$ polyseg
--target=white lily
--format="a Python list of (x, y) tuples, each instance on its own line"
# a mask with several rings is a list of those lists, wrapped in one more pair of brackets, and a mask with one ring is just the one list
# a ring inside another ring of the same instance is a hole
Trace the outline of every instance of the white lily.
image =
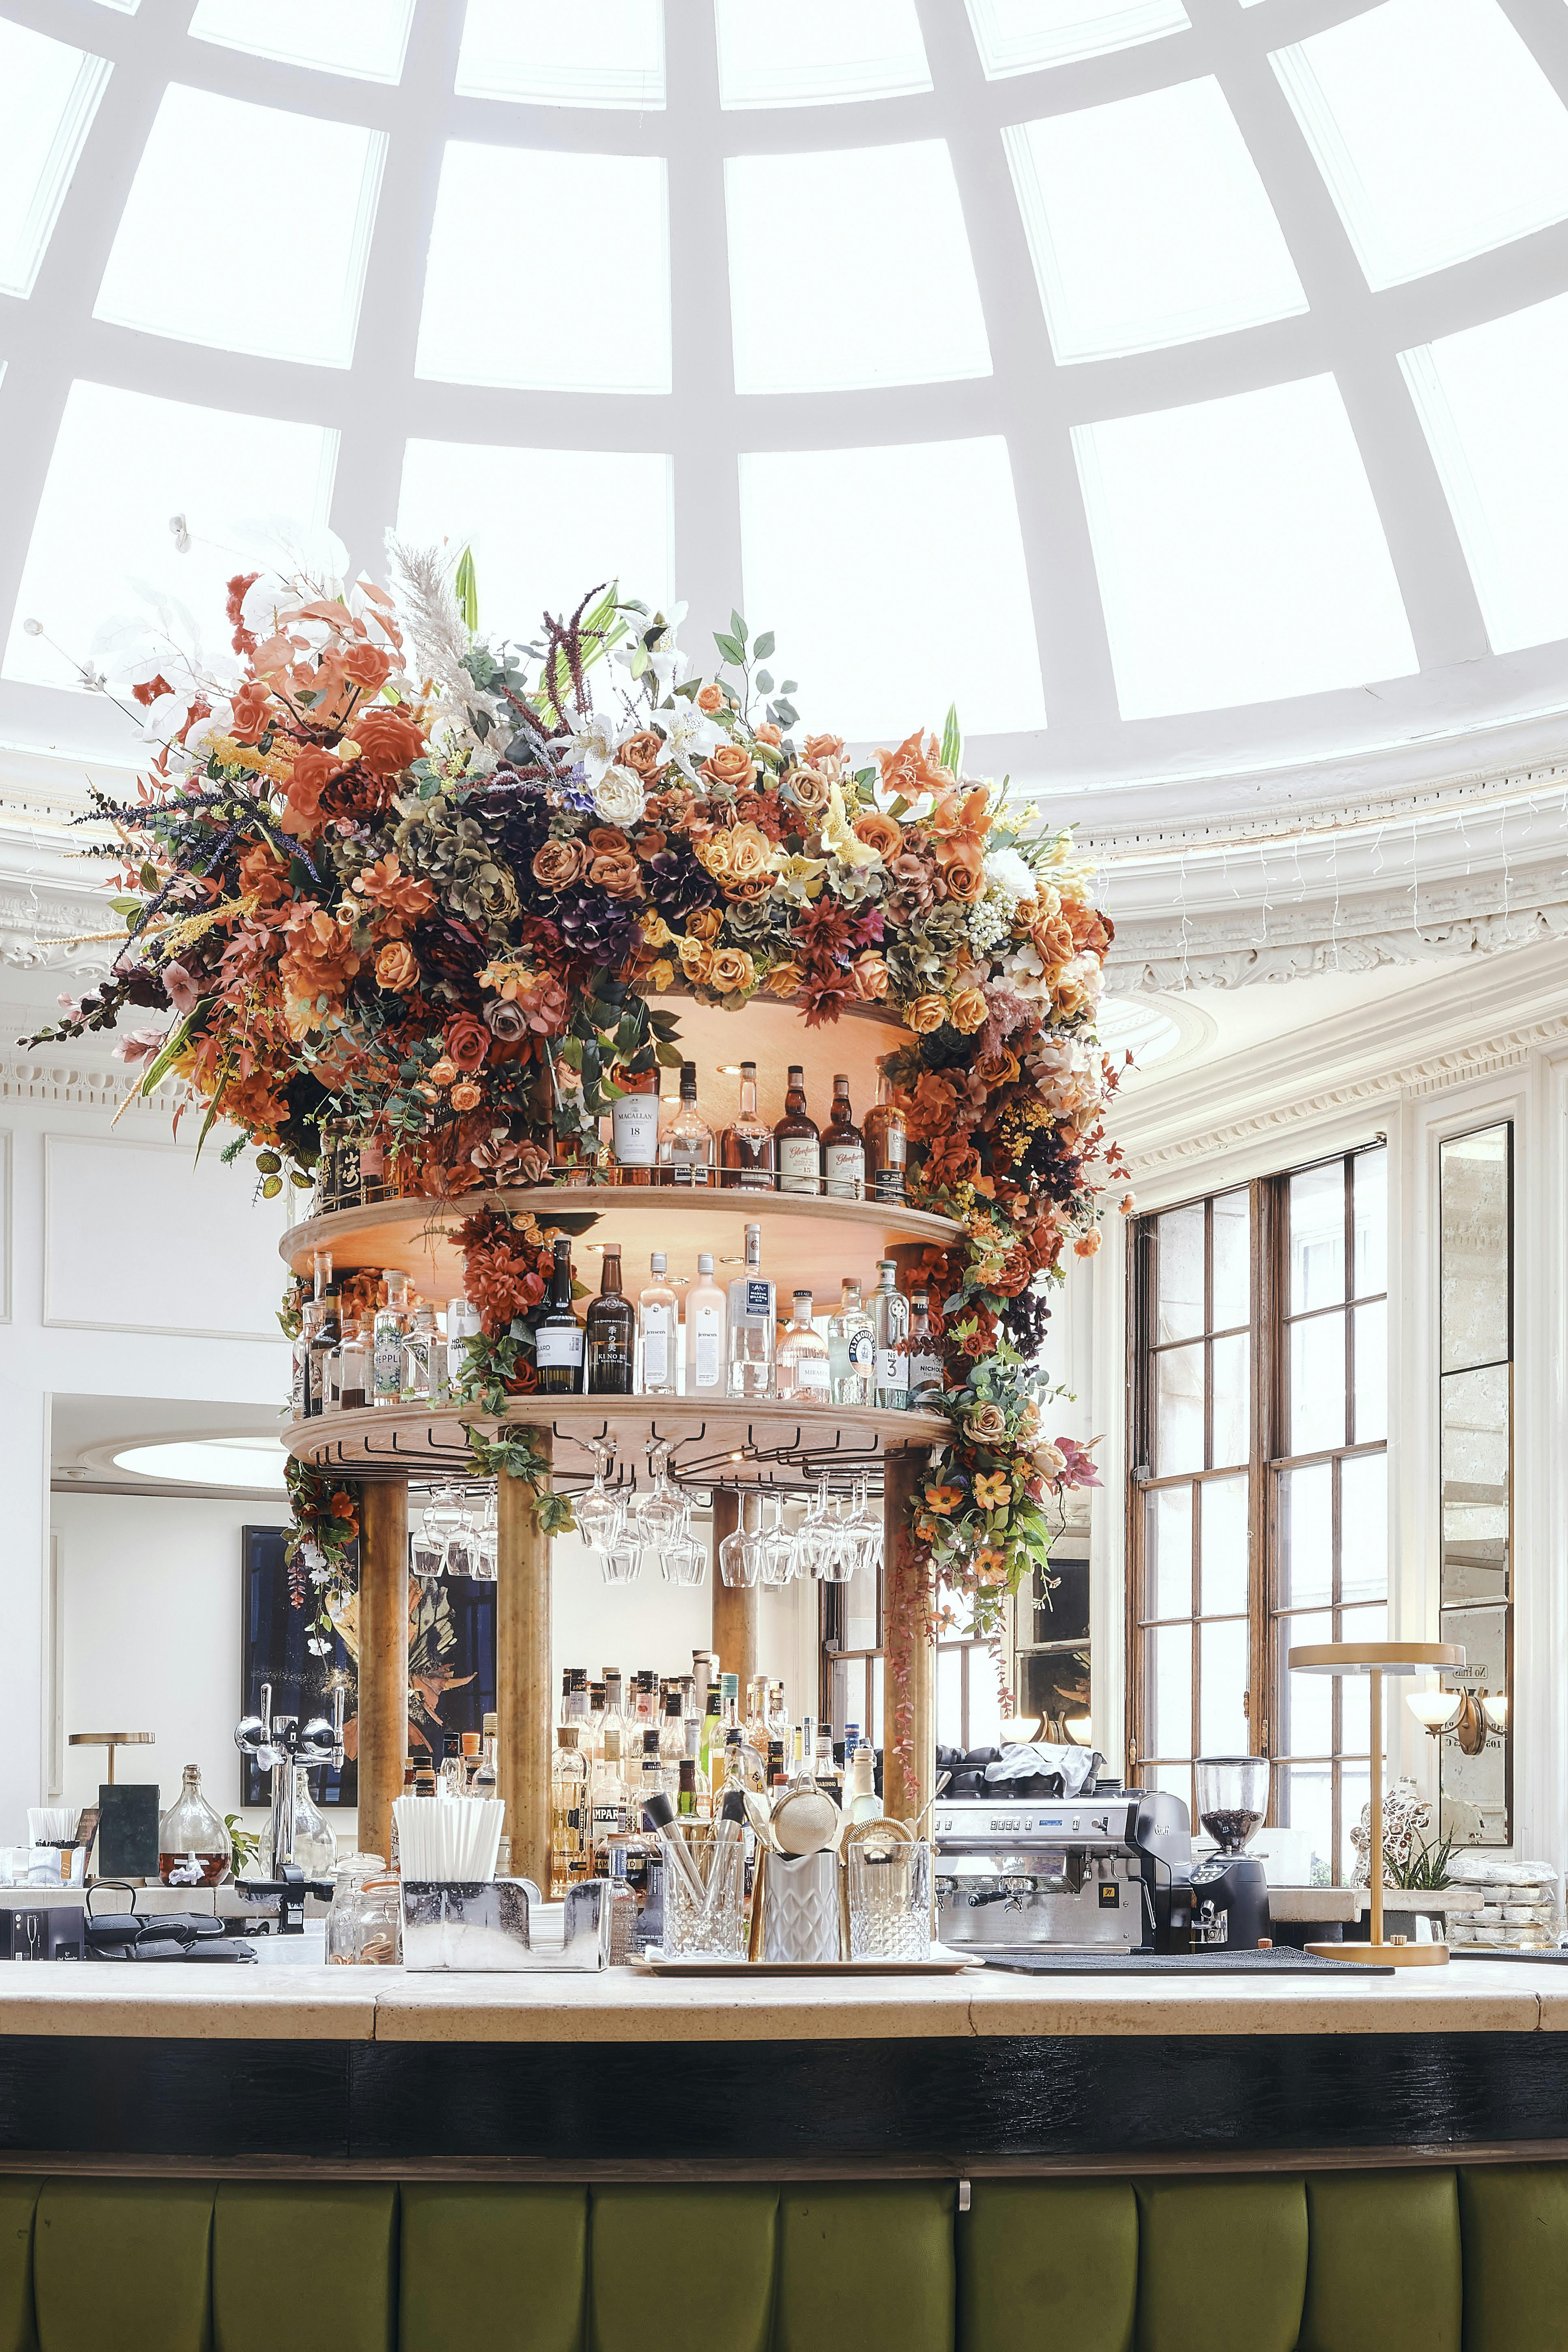
[(563, 772), (580, 763), (590, 789), (597, 785), (608, 769), (617, 764), (618, 748), (635, 730), (631, 722), (616, 719), (611, 713), (578, 712), (575, 730), (552, 746), (558, 751)]
[[(646, 646), (646, 674), (653, 676), (658, 693), (669, 693), (689, 676), (689, 663), (676, 643), (676, 633), (689, 608), (684, 601), (677, 604), (661, 629)], [(642, 635), (635, 635), (633, 642), (616, 648), (616, 658), (630, 667), (638, 646), (643, 643)]]
[(672, 709), (656, 710), (653, 715), (655, 725), (664, 738), (668, 757), (694, 785), (698, 782), (693, 761), (706, 758), (721, 739), (721, 730), (686, 698), (678, 698)]

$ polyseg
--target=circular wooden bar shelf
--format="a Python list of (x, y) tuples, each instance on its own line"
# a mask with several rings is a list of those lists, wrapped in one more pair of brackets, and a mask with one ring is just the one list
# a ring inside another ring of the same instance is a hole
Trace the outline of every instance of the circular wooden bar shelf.
[(944, 1217), (912, 1208), (761, 1190), (592, 1184), (501, 1188), (444, 1202), (424, 1198), (396, 1199), (319, 1215), (286, 1233), (279, 1248), (293, 1272), (309, 1274), (314, 1252), (331, 1251), (335, 1269), (370, 1266), (402, 1270), (424, 1297), (441, 1302), (462, 1292), (464, 1265), (452, 1234), (481, 1205), (531, 1213), (544, 1225), (563, 1214), (592, 1214), (597, 1222), (574, 1242), (578, 1278), (598, 1287), (594, 1269), (603, 1243), (620, 1243), (625, 1288), (634, 1297), (646, 1279), (649, 1254), (663, 1250), (676, 1287), (696, 1277), (698, 1252), (711, 1252), (721, 1286), (743, 1262), (745, 1225), (763, 1225), (763, 1269), (776, 1285), (783, 1319), (794, 1287), (809, 1287), (823, 1312), (837, 1301), (842, 1276), (858, 1278), (868, 1291), (875, 1286), (877, 1261), (900, 1245), (946, 1247), (962, 1236), (962, 1227)]
[[(761, 1401), (702, 1404), (691, 1400), (652, 1397), (560, 1396), (519, 1398), (505, 1417), (509, 1424), (535, 1426), (552, 1436), (556, 1483), (571, 1488), (586, 1483), (593, 1473), (589, 1442), (602, 1437), (615, 1444), (617, 1479), (646, 1481), (649, 1439), (671, 1441), (670, 1472), (681, 1483), (710, 1487), (771, 1486), (792, 1491), (809, 1486), (826, 1471), (838, 1487), (863, 1471), (879, 1486), (887, 1454), (906, 1447), (926, 1448), (948, 1437), (951, 1426), (942, 1414)], [(284, 1434), (289, 1453), (315, 1467), (358, 1480), (397, 1479), (421, 1481), (464, 1475), (468, 1453), (462, 1423), (451, 1406), (432, 1410), (408, 1404), (339, 1412), (291, 1423)], [(471, 1425), (488, 1434), (501, 1425), (491, 1416), (474, 1415)]]

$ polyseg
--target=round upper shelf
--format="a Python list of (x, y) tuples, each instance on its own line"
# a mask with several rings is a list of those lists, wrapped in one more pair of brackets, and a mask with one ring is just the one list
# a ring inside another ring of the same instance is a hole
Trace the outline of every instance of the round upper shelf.
[(751, 1190), (595, 1184), (501, 1188), (448, 1202), (410, 1197), (332, 1212), (295, 1226), (281, 1238), (281, 1253), (293, 1272), (309, 1274), (315, 1252), (331, 1251), (335, 1270), (369, 1266), (403, 1271), (427, 1299), (444, 1301), (463, 1291), (463, 1258), (452, 1237), (464, 1220), (484, 1205), (530, 1213), (543, 1224), (566, 1214), (592, 1214), (597, 1221), (573, 1244), (579, 1277), (596, 1289), (593, 1272), (605, 1244), (620, 1243), (624, 1287), (633, 1296), (643, 1286), (651, 1253), (664, 1251), (673, 1287), (695, 1279), (699, 1252), (711, 1253), (721, 1286), (743, 1263), (745, 1225), (763, 1226), (763, 1271), (776, 1283), (783, 1320), (794, 1288), (809, 1287), (819, 1306), (837, 1301), (846, 1275), (874, 1287), (877, 1261), (900, 1245), (947, 1247), (963, 1235), (960, 1225), (937, 1214), (891, 1204)]
[[(530, 1397), (515, 1399), (505, 1421), (553, 1433), (556, 1474), (565, 1485), (581, 1485), (591, 1473), (590, 1440), (602, 1437), (615, 1444), (617, 1471), (646, 1478), (647, 1442), (656, 1437), (672, 1441), (671, 1471), (682, 1482), (708, 1486), (763, 1485), (795, 1490), (826, 1471), (839, 1485), (862, 1469), (879, 1482), (887, 1452), (907, 1446), (927, 1447), (950, 1436), (950, 1425), (942, 1414), (762, 1401), (703, 1402), (681, 1398), (591, 1396)], [(454, 1408), (406, 1404), (333, 1413), (289, 1424), (284, 1441), (291, 1455), (318, 1468), (359, 1479), (463, 1475), (468, 1453), (464, 1427)], [(489, 1433), (500, 1425), (489, 1415), (473, 1415), (472, 1427)]]

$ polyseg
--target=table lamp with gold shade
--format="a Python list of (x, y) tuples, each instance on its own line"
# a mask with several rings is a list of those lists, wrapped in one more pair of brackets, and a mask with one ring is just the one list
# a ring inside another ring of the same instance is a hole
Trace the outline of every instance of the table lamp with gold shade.
[(1369, 1859), (1371, 1908), (1369, 1942), (1310, 1943), (1306, 1949), (1325, 1957), (1383, 1966), (1435, 1965), (1448, 1960), (1447, 1945), (1384, 1940), (1384, 1864), (1382, 1762), (1384, 1677), (1452, 1672), (1464, 1668), (1467, 1654), (1461, 1646), (1439, 1643), (1337, 1643), (1293, 1647), (1287, 1654), (1288, 1671), (1342, 1676), (1364, 1674), (1369, 1679), (1371, 1801), (1371, 1849)]

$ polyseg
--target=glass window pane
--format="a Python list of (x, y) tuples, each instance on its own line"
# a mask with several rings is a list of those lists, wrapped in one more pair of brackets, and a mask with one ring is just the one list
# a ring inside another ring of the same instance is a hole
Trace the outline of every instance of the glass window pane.
[(1326, 1765), (1318, 1767), (1291, 1766), (1275, 1775), (1275, 1797), (1280, 1825), (1305, 1833), (1310, 1841), (1309, 1885), (1324, 1885), (1333, 1883), (1331, 1769)]
[(1206, 1754), (1247, 1753), (1249, 1732), (1243, 1702), (1248, 1681), (1248, 1628), (1245, 1619), (1206, 1622), (1200, 1626), (1200, 1752)]
[(1195, 1337), (1205, 1331), (1205, 1212), (1201, 1202), (1163, 1213), (1156, 1223), (1157, 1300), (1157, 1339), (1162, 1343)]
[[(1347, 1458), (1341, 1465), (1341, 1596), (1346, 1603), (1381, 1599), (1386, 1595), (1388, 1574), (1387, 1528), (1387, 1455), (1384, 1454)], [(1294, 1475), (1311, 1477), (1320, 1475), (1314, 1471)]]
[(0, 292), (24, 298), (30, 295), (50, 235), (110, 72), (109, 62), (5, 19), (0, 19), (0, 89), (5, 94), (5, 139), (0, 144)]
[(1545, 75), (1496, 0), (1387, 0), (1273, 56), (1272, 62), (1344, 224), (1369, 286), (1378, 289), (1442, 268), (1568, 216), (1568, 120)]
[(1140, 1777), (1144, 1787), (1161, 1790), (1176, 1797), (1187, 1809), (1191, 1819), (1194, 1795), (1192, 1773), (1188, 1766), (1166, 1764), (1143, 1768)]
[[(1325, 1463), (1281, 1474), (1279, 1489), (1281, 1604), (1290, 1611), (1330, 1602), (1332, 1591), (1332, 1465)], [(1281, 1637), (1302, 1641), (1310, 1637), (1287, 1631)]]
[(1155, 1475), (1166, 1476), (1201, 1470), (1205, 1467), (1204, 1385), (1205, 1346), (1201, 1343), (1162, 1352), (1155, 1357)]
[(1069, 363), (1174, 344), (1305, 311), (1309, 306), (1263, 182), (1216, 79), (1203, 78), (1007, 129), (1004, 137), (1057, 362)]
[(875, 1567), (860, 1566), (843, 1590), (842, 1647), (850, 1650), (872, 1649), (878, 1646), (880, 1633), (877, 1622), (878, 1574)]
[[(1277, 1751), (1289, 1757), (1327, 1757), (1332, 1753), (1332, 1677), (1323, 1674), (1286, 1672), (1282, 1677), (1284, 1718), (1276, 1745)], [(1303, 1614), (1281, 1620), (1279, 1634), (1282, 1653), (1294, 1647), (1324, 1644), (1333, 1638), (1331, 1615), (1327, 1612)]]
[(1249, 1339), (1243, 1334), (1215, 1339), (1211, 1344), (1211, 1369), (1213, 1384), (1212, 1456), (1209, 1467), (1223, 1468), (1247, 1461), (1250, 1428)]
[(940, 1646), (937, 1653), (936, 1727), (935, 1737), (938, 1745), (964, 1749), (968, 1745), (963, 1735), (963, 1650), (959, 1644)]
[(1475, 1371), (1446, 1375), (1440, 1384), (1443, 1537), (1442, 1596), (1445, 1605), (1508, 1598), (1510, 1482), (1510, 1375), (1507, 1364)]
[[(1005, 438), (993, 436), (900, 446), (742, 454), (740, 459), (744, 611), (755, 626), (773, 631), (792, 674), (809, 680), (816, 703), (847, 736), (875, 738), (908, 730), (907, 713), (930, 695), (930, 647), (942, 647), (943, 690), (975, 733), (1026, 731), (1046, 724), (1039, 656), (1009, 454)], [(873, 608), (886, 616), (875, 662), (863, 656), (864, 615)]]
[[(833, 391), (988, 375), (992, 359), (948, 142), (931, 140), (867, 148), (733, 157), (724, 163), (735, 383), (741, 394)], [(779, 332), (778, 293), (781, 283), (791, 287), (791, 331)], [(943, 316), (943, 333), (934, 341), (928, 331), (932, 302)]]
[(458, 95), (541, 104), (660, 110), (666, 101), (661, 0), (468, 0), (454, 88)]
[(883, 1748), (885, 1738), (884, 1702), (885, 1682), (883, 1658), (879, 1654), (868, 1661), (867, 1672), (870, 1693), (871, 1739), (874, 1747)]
[(1438, 1155), (1442, 1262), (1442, 1370), (1451, 1372), (1504, 1360), (1510, 1352), (1510, 1126), (1506, 1123), (1443, 1142)]
[(996, 1664), (987, 1645), (976, 1643), (968, 1650), (968, 1746), (973, 1749), (999, 1746), (1003, 1717), (999, 1700)]
[(1246, 1327), (1250, 1318), (1250, 1200), (1245, 1190), (1219, 1196), (1212, 1202), (1212, 1328), (1218, 1330)]
[(191, 37), (283, 62), (385, 83), (400, 81), (413, 10), (413, 0), (268, 0), (263, 8), (251, 0), (199, 0), (187, 28)]
[(1336, 381), (1331, 374), (1248, 390), (1194, 404), (1074, 426), (1072, 437), (1110, 646), (1121, 716), (1127, 720), (1251, 704), (1415, 674), (1418, 660), (1363, 461)]
[(1370, 1774), (1364, 1766), (1352, 1765), (1342, 1768), (1341, 1781), (1342, 1831), (1340, 1875), (1342, 1884), (1351, 1884), (1360, 1857), (1352, 1842), (1352, 1832), (1362, 1825), (1363, 1816), (1370, 1805)]
[(1203, 1613), (1207, 1616), (1247, 1610), (1249, 1586), (1248, 1482), (1246, 1476), (1205, 1482), (1201, 1488), (1201, 1584)]
[[(428, 249), (416, 361), (416, 374), (442, 381), (551, 391), (668, 394), (671, 383), (669, 277), (666, 166), (662, 157), (511, 149), (453, 140), (445, 150)], [(538, 306), (548, 302), (553, 256), (575, 254), (585, 281), (576, 300), (558, 306), (545, 331)], [(476, 231), (478, 223), (527, 222), (527, 237), (499, 241)], [(587, 236), (586, 224), (614, 221), (614, 235)]]
[(1151, 1752), (1166, 1757), (1185, 1757), (1192, 1753), (1193, 1635), (1186, 1625), (1157, 1628), (1149, 1636)]
[[(1358, 1673), (1342, 1678), (1341, 1753), (1366, 1757), (1370, 1748), (1370, 1677)], [(1386, 1642), (1388, 1635), (1386, 1605), (1346, 1611), (1342, 1614), (1337, 1639), (1354, 1643)], [(1384, 1678), (1384, 1746), (1388, 1747), (1391, 1710), (1403, 1701), (1404, 1678)]]
[[(1088, 1559), (1053, 1550), (1047, 1571), (1035, 1570), (1026, 1600), (1026, 1614), (1021, 1618), (1022, 1638), (1051, 1643), (1089, 1639), (1090, 1605)], [(1048, 1577), (1050, 1591), (1042, 1594), (1042, 1576)], [(1026, 1632), (1032, 1618), (1033, 1635)]]
[[(231, 351), (345, 369), (352, 359), (387, 142), (383, 132), (230, 99), (175, 84), (165, 90), (122, 212), (94, 308), (95, 317), (119, 325)], [(310, 217), (310, 268), (301, 270), (293, 242), (286, 236), (252, 239), (241, 268), (234, 261), (232, 202), (240, 184), (289, 192), (289, 201)]]
[(1293, 1173), (1289, 1187), (1289, 1314), (1295, 1315), (1334, 1304), (1345, 1297), (1343, 1162), (1331, 1161)]
[(986, 77), (993, 79), (1032, 71), (1077, 58), (1100, 55), (1190, 27), (1182, 0), (966, 0), (973, 32)]
[[(1091, 1692), (1089, 1651), (1068, 1650), (1026, 1653), (1019, 1657), (1018, 1716), (1028, 1718), (1045, 1717), (1047, 1739), (1066, 1738), (1065, 1722), (1089, 1714)], [(973, 1727), (982, 1669), (971, 1662), (971, 1718)], [(991, 1687), (995, 1684), (994, 1672), (990, 1678)]]
[(1345, 1444), (1345, 1335), (1343, 1312), (1319, 1316), (1289, 1327), (1289, 1452), (1299, 1455)]
[(1147, 1581), (1151, 1614), (1159, 1618), (1187, 1617), (1193, 1611), (1192, 1549), (1192, 1487), (1161, 1488), (1146, 1498), (1147, 1531), (1151, 1557)]
[(1352, 1162), (1352, 1200), (1354, 1247), (1353, 1296), (1365, 1297), (1387, 1291), (1387, 1150), (1382, 1148), (1358, 1153)]
[(914, 0), (858, 0), (849, 8), (839, 0), (716, 0), (715, 12), (721, 106), (726, 110), (835, 103), (929, 91), (931, 83)]
[(1352, 1443), (1363, 1444), (1387, 1438), (1387, 1307), (1384, 1300), (1352, 1309), (1353, 1379), (1354, 1382)]

